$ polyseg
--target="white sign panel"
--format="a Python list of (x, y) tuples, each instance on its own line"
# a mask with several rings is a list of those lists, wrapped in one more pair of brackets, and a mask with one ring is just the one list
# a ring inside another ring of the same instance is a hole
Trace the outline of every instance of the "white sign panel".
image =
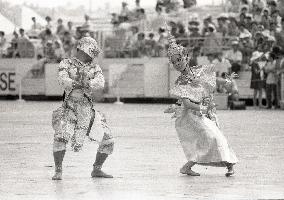
[(16, 83), (16, 73), (15, 68), (0, 68), (0, 95), (13, 95), (17, 94)]

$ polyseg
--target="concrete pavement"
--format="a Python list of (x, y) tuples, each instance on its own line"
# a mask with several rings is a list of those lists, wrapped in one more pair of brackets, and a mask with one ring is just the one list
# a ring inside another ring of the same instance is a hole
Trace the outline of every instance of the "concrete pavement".
[(179, 174), (179, 169), (186, 161), (177, 137), (174, 127), (174, 120), (170, 119), (170, 115), (164, 114), (163, 111), (167, 105), (125, 104), (127, 105), (98, 104), (97, 109), (105, 113), (116, 138), (115, 151), (105, 163), (104, 170), (113, 175), (115, 179), (93, 179), (89, 177), (95, 157), (97, 145), (88, 142), (82, 151), (78, 153), (67, 151), (63, 166), (63, 181), (52, 181), (51, 178), (54, 172), (52, 152), (52, 145), (53, 131), (51, 125), (51, 112), (61, 104), (57, 102), (32, 102), (20, 103), (13, 101), (0, 101), (0, 194), (0, 200), (18, 199), (25, 200), (34, 199), (38, 200), (45, 199), (140, 199), (259, 199), (284, 199), (284, 111), (253, 110), (241, 111), (218, 111), (222, 128), (240, 161), (236, 168), (236, 176), (229, 178), (224, 177), (225, 168), (217, 168), (197, 166), (193, 169), (201, 173), (201, 177), (190, 177)]

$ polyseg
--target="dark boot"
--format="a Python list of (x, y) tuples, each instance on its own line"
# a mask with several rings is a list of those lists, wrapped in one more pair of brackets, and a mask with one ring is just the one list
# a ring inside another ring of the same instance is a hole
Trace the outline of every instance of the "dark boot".
[(190, 161), (188, 162), (180, 169), (180, 173), (183, 174), (185, 174), (191, 176), (200, 176), (200, 174), (196, 172), (195, 172), (191, 169), (196, 163)]
[(225, 175), (226, 177), (230, 177), (231, 176), (235, 174), (233, 173), (235, 173), (233, 168), (233, 164), (229, 163), (225, 166), (227, 166), (228, 171)]
[(101, 170), (103, 164), (108, 156), (107, 154), (97, 152), (95, 164), (94, 162), (93, 167), (93, 171), (91, 173), (91, 177), (94, 178), (94, 177), (101, 178), (112, 178), (114, 177), (105, 173)]
[(55, 167), (55, 174), (52, 178), (52, 180), (62, 180), (62, 164), (65, 153), (65, 150), (61, 151), (53, 152)]

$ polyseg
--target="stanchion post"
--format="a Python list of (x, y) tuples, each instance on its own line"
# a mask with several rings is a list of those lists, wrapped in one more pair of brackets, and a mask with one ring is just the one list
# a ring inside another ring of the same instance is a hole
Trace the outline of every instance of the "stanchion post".
[(22, 76), (20, 76), (19, 89), (19, 95), (18, 93), (19, 97), (18, 102), (25, 102), (25, 101), (22, 97)]
[(119, 105), (123, 105), (124, 103), (120, 101), (120, 89), (119, 85), (120, 79), (119, 74), (117, 78), (116, 89), (115, 88), (116, 92), (116, 102), (114, 102), (114, 104)]

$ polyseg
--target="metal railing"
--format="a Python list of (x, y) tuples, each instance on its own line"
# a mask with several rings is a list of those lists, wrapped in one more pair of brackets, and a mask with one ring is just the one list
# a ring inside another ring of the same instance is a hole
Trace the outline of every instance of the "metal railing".
[[(104, 55), (105, 58), (130, 58), (147, 56), (148, 57), (165, 57), (168, 46), (167, 41), (162, 43), (158, 41), (153, 47), (145, 42), (145, 45), (127, 45), (129, 39), (123, 38), (109, 38), (105, 39), (103, 43)], [(194, 37), (189, 38), (176, 38), (177, 43), (185, 47), (186, 51), (191, 52), (194, 47), (200, 47), (202, 53), (209, 51), (218, 49), (227, 50), (231, 48), (231, 41), (236, 37), (215, 37), (211, 38), (207, 37)]]

